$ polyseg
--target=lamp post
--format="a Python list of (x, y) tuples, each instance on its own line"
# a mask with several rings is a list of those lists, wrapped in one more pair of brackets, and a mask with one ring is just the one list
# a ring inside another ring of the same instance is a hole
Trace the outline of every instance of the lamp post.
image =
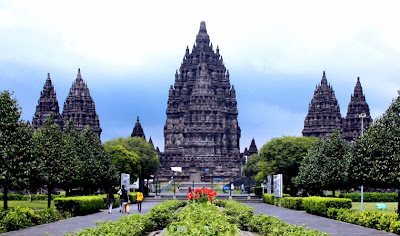
[(170, 167), (173, 172), (173, 175), (175, 175), (171, 177), (173, 180), (174, 191), (173, 195), (173, 199), (176, 199), (175, 192), (176, 192), (175, 187), (175, 181), (174, 176), (176, 176), (176, 172), (182, 172), (182, 167)]
[[(361, 118), (361, 136), (363, 136), (363, 120), (366, 116), (366, 113), (361, 113), (360, 115), (359, 113), (359, 118)], [(363, 185), (361, 185), (361, 212), (363, 212)]]

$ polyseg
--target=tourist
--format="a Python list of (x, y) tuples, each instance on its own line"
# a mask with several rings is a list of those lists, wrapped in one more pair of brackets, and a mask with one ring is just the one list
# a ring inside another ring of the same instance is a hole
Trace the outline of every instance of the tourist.
[(242, 182), (241, 189), (241, 194), (244, 194), (245, 192), (245, 187), (243, 183)]
[(191, 193), (192, 190), (190, 186), (188, 188), (188, 193)]
[(114, 195), (111, 189), (110, 188), (107, 194), (108, 203), (109, 209), (108, 213), (111, 214), (112, 214), (112, 211), (114, 200), (115, 202)]
[(120, 189), (121, 193), (120, 191), (120, 213), (125, 213), (126, 203), (128, 203), (129, 198), (127, 190), (125, 190), (125, 185), (122, 185), (122, 189)]
[(235, 184), (231, 183), (231, 191), (236, 194), (235, 190), (234, 185)]
[(143, 196), (142, 192), (137, 192), (136, 196), (136, 200), (138, 205), (138, 209), (139, 213), (141, 212), (143, 197)]

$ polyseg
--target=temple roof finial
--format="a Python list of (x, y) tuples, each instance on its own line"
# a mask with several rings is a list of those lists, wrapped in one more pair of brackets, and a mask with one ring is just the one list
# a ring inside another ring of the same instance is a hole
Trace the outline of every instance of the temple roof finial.
[(50, 73), (48, 73), (47, 76), (47, 80), (50, 80)]
[(137, 122), (139, 122), (139, 116), (137, 116)]
[(200, 26), (200, 28), (199, 32), (203, 32), (207, 33), (205, 21), (201, 21)]

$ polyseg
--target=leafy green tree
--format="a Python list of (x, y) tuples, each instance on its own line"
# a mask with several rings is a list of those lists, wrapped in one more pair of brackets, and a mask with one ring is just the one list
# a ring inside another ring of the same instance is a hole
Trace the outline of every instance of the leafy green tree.
[(254, 178), (257, 174), (259, 172), (258, 165), (257, 165), (260, 160), (260, 156), (257, 154), (253, 154), (248, 158), (246, 163), (244, 167), (244, 172), (245, 176), (252, 178), (254, 181)]
[(108, 154), (104, 149), (101, 143), (99, 136), (93, 132), (92, 128), (86, 126), (84, 130), (80, 134), (80, 144), (77, 149), (79, 151), (79, 155), (80, 165), (79, 169), (80, 177), (79, 175), (80, 185), (85, 193), (91, 193), (100, 188), (105, 187), (109, 187), (114, 184), (117, 180), (116, 172), (111, 162), (111, 158)]
[(48, 188), (48, 207), (51, 208), (51, 195), (54, 188), (59, 187), (73, 175), (74, 169), (74, 161), (73, 156), (71, 156), (67, 146), (73, 145), (68, 138), (66, 139), (58, 124), (54, 124), (51, 118), (49, 118), (46, 123), (35, 132), (33, 137), (35, 153), (38, 159), (37, 168), (42, 185)]
[(291, 179), (298, 174), (300, 163), (306, 155), (312, 144), (317, 139), (313, 137), (282, 137), (273, 139), (265, 144), (261, 149), (259, 154), (260, 160), (257, 165), (259, 171), (255, 177), (256, 182), (262, 182), (266, 179), (268, 175), (283, 174), (283, 179), (284, 191), (290, 193), (294, 193), (298, 191)]
[[(363, 136), (358, 139), (354, 142), (352, 160), (351, 162), (352, 168), (351, 174), (354, 182), (360, 185), (362, 184), (377, 185), (381, 187), (390, 187), (400, 189), (400, 90), (397, 99), (394, 99), (389, 107), (381, 117), (377, 119), (368, 127)], [(398, 207), (400, 207), (400, 192), (399, 190), (398, 203)]]
[(12, 94), (8, 91), (2, 91), (0, 94), (0, 170), (0, 186), (2, 186), (4, 191), (4, 209), (8, 209), (8, 191), (12, 186), (16, 186), (19, 182), (23, 182), (28, 174), (27, 166), (34, 160), (31, 152), (31, 141), (32, 133), (28, 126), (24, 122), (19, 120), (21, 115), (21, 108), (18, 104), (18, 100), (11, 98)]
[(140, 157), (135, 153), (127, 150), (121, 145), (117, 145), (115, 146), (105, 146), (105, 149), (112, 157), (111, 161), (115, 168), (118, 174), (119, 173), (126, 173), (130, 174), (131, 178), (136, 180), (139, 176), (141, 172)]
[(139, 176), (140, 180), (140, 187), (143, 192), (143, 184), (144, 186), (143, 180), (148, 179), (157, 172), (160, 166), (159, 158), (158, 158), (157, 154), (152, 145), (149, 144), (145, 139), (138, 137), (128, 137), (124, 138), (119, 138), (108, 141), (104, 143), (104, 147), (120, 145), (124, 147), (128, 151), (136, 153), (140, 158), (141, 172)]
[(335, 129), (327, 140), (323, 141), (322, 140), (317, 142), (313, 145), (305, 158), (301, 162), (298, 175), (293, 179), (295, 184), (306, 189), (310, 193), (315, 194), (321, 192), (321, 190), (332, 190), (335, 195), (335, 190), (346, 187), (349, 169), (350, 157), (350, 147), (348, 142), (341, 138), (339, 131)]

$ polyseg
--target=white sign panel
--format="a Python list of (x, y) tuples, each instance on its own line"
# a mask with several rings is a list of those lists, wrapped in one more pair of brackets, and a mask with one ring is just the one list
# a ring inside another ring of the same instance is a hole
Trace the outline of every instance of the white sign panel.
[(272, 177), (273, 176), (269, 175), (267, 177), (267, 194), (271, 194), (272, 190), (271, 192), (272, 184)]
[(279, 175), (274, 175), (273, 178), (274, 190), (273, 188), (274, 194), (274, 196), (277, 197), (283, 197), (283, 181), (282, 174), (277, 174)]
[(121, 189), (123, 184), (124, 185), (126, 190), (127, 190), (129, 194), (130, 190), (129, 192), (130, 182), (130, 174), (121, 173)]

